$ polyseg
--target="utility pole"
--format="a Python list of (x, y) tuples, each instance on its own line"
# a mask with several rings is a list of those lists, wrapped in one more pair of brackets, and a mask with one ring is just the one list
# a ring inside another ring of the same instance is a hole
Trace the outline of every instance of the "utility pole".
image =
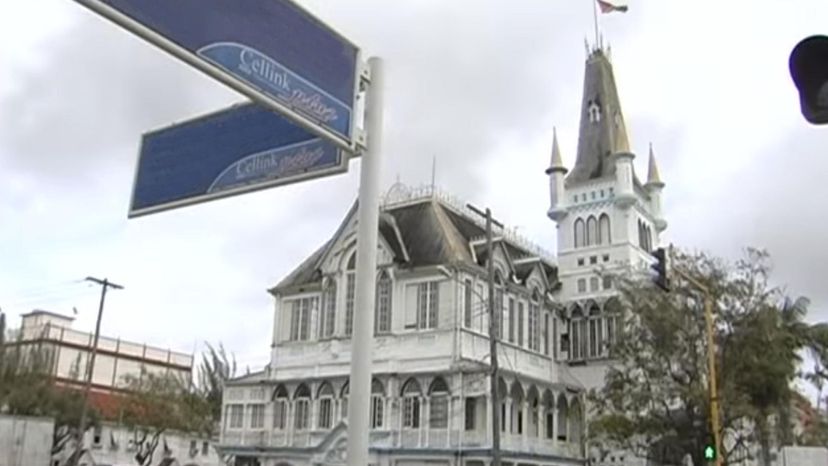
[(366, 94), (365, 124), (367, 133), (367, 148), (361, 158), (361, 170), (358, 197), (358, 208), (355, 299), (351, 340), (351, 361), (349, 385), (347, 441), (347, 465), (352, 466), (366, 466), (369, 462), (370, 432), (370, 395), (373, 359), (372, 355), (374, 339), (373, 334), (376, 285), (376, 274), (381, 164), (382, 151), (384, 67), (382, 58), (375, 57), (368, 60), (370, 82)]
[(101, 280), (93, 277), (88, 277), (84, 280), (101, 285), (102, 289), (97, 317), (96, 326), (93, 338), (93, 343), (90, 357), (86, 365), (86, 377), (84, 391), (84, 401), (80, 419), (76, 441), (76, 448), (74, 464), (77, 465), (84, 447), (87, 413), (88, 413), (90, 392), (99, 338), (100, 329), (105, 299), (108, 288), (120, 290), (124, 287), (113, 283), (106, 279)]
[(499, 372), (499, 367), (497, 353), (497, 338), (499, 338), (499, 319), (502, 309), (495, 310), (494, 295), (494, 274), (492, 224), (496, 223), (502, 230), (503, 225), (492, 219), (491, 210), (486, 207), (485, 213), (469, 204), (468, 208), (479, 215), (484, 216), (486, 220), (487, 261), (488, 283), (488, 299), (490, 320), (489, 325), (490, 354), (491, 366), (490, 381), (492, 420), (492, 466), (501, 466), (500, 437), (500, 413)]
[[(713, 300), (712, 295), (708, 287), (686, 273), (678, 267), (672, 267), (672, 270), (696, 288), (701, 291), (704, 297), (704, 310), (706, 329), (707, 350), (708, 364), (708, 382), (710, 405), (710, 426), (712, 431), (715, 454), (714, 464), (717, 466), (722, 466), (722, 457), (719, 416), (719, 402), (717, 384), (716, 359), (716, 349), (714, 336), (715, 326), (713, 311)], [(670, 263), (676, 263), (673, 259), (673, 249), (671, 245), (669, 249)]]

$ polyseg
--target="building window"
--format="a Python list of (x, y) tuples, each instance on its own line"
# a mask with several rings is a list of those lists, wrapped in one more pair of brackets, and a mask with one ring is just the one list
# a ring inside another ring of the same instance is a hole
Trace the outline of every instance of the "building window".
[(600, 190), (600, 197), (603, 198), (605, 197), (605, 190), (601, 189), (603, 190)]
[(610, 254), (609, 256), (608, 254), (603, 256), (603, 261), (605, 262), (609, 262), (610, 260)]
[(576, 306), (572, 312), (572, 317), (570, 325), (571, 343), (572, 347), (570, 352), (572, 360), (579, 360), (583, 358), (584, 354), (581, 350), (581, 340), (586, 337), (581, 333), (581, 323), (583, 319), (583, 315), (580, 307)]
[(264, 404), (254, 404), (250, 406), (251, 417), (250, 420), (250, 429), (264, 429)]
[(353, 329), (353, 318), (355, 302), (355, 273), (349, 272), (346, 276), (346, 311), (345, 334), (347, 336), (351, 336)]
[(464, 283), (464, 325), (467, 329), (472, 327), (473, 311), (473, 293), (472, 282), (470, 279), (466, 279)]
[(476, 429), (476, 417), (477, 399), (473, 397), (466, 397), (465, 400), (465, 431), (471, 431)]
[(504, 334), (504, 323), (505, 319), (503, 318), (504, 308), (504, 293), (501, 287), (499, 288), (502, 284), (499, 274), (495, 276), (495, 285), (499, 287), (495, 291), (495, 314), (498, 321), (496, 327), (497, 333), (496, 338), (503, 338)]
[(241, 429), (245, 423), (243, 423), (244, 417), (244, 406), (240, 404), (237, 404), (228, 406), (229, 412), (229, 427), (232, 429)]
[(610, 220), (608, 215), (605, 213), (600, 216), (599, 225), (599, 244), (611, 244), (611, 237)]
[(371, 393), (370, 427), (374, 429), (379, 429), (383, 427), (384, 413), (384, 406), (385, 392), (382, 383), (375, 379), (372, 380)]
[(593, 292), (597, 292), (599, 289), (599, 281), (597, 277), (591, 277), (590, 280), (590, 291)]
[(544, 314), (543, 334), (542, 338), (543, 340), (543, 352), (545, 355), (549, 355), (549, 331), (550, 327), (549, 323), (550, 321), (550, 317), (548, 313)]
[(311, 314), (318, 306), (318, 297), (310, 297), (294, 300), (290, 302), (292, 311), (291, 317), (290, 336), (290, 341), (307, 341), (310, 337), (310, 326)]
[(93, 441), (92, 443), (93, 447), (100, 448), (102, 445), (102, 441), (103, 433), (102, 426), (96, 424), (93, 429)]
[(418, 315), (418, 328), (423, 329), (432, 329), (437, 327), (438, 317), (439, 295), (439, 282), (427, 282), (418, 285), (417, 303)]
[(597, 264), (598, 260), (597, 256), (591, 256), (590, 259), (590, 264), (593, 265)]
[(324, 383), (318, 393), (318, 414), (317, 427), (320, 429), (330, 429), (333, 424), (333, 398), (334, 394), (332, 386), (328, 383)]
[(392, 295), (392, 283), (387, 271), (383, 271), (378, 278), (376, 296), (375, 334), (382, 334), (391, 332), (391, 317)]
[(603, 288), (604, 290), (608, 290), (612, 288), (612, 277), (608, 275), (604, 275), (602, 278), (602, 282)]
[(446, 429), (448, 425), (448, 416), (449, 394), (448, 388), (445, 382), (442, 378), (436, 378), (432, 383), (429, 392), (430, 397), (429, 404), (429, 427), (433, 429)]
[(205, 441), (203, 441), (202, 444), (202, 456), (204, 456), (208, 455), (209, 451), (209, 442)]
[(584, 278), (580, 278), (582, 279), (578, 279), (577, 284), (578, 293), (585, 293), (586, 291), (586, 279)]
[(515, 301), (513, 297), (509, 297), (508, 318), (508, 341), (513, 344), (515, 340)]
[(310, 413), (310, 391), (305, 384), (301, 384), (297, 389), (294, 396), (295, 413), (294, 426), (295, 430), (300, 431), (309, 429), (310, 425), (309, 419)]
[(522, 347), (524, 343), (524, 303), (519, 301), (518, 306), (517, 333), (517, 344)]
[(580, 218), (575, 221), (574, 226), (574, 244), (576, 248), (584, 247), (586, 244), (586, 225), (583, 219)]
[(341, 391), (340, 399), (341, 415), (341, 419), (347, 419), (348, 415), (348, 401), (349, 387), (346, 381)]
[(587, 222), (587, 235), (586, 246), (592, 246), (598, 244), (598, 222), (594, 216), (590, 216)]
[(487, 314), (487, 310), (488, 306), (486, 301), (484, 297), (484, 289), (482, 284), (476, 287), (477, 298), (476, 299), (477, 303), (474, 309), (475, 309), (478, 317), (477, 322), (478, 330), (487, 334), (489, 330), (485, 323), (484, 318)]
[(403, 405), (403, 427), (409, 429), (418, 429), (420, 426), (420, 403), (421, 393), (419, 385), (415, 379), (409, 379), (405, 384), (402, 391)]
[(591, 193), (591, 199), (594, 200), (596, 199), (596, 193), (597, 192), (593, 191)]
[(274, 430), (283, 430), (287, 428), (288, 393), (284, 386), (280, 385), (276, 390), (274, 394), (274, 403), (273, 426)]
[(584, 258), (579, 258), (577, 261), (577, 265), (579, 266), (583, 266), (585, 265), (585, 261)]
[(335, 329), (337, 290), (336, 280), (330, 279), (323, 294), (323, 311), (320, 315), (320, 338), (328, 338), (333, 336)]
[(540, 347), (539, 337), (540, 311), (540, 297), (538, 291), (535, 290), (532, 297), (532, 300), (529, 305), (529, 317), (528, 321), (529, 345), (530, 349), (534, 351), (539, 351)]

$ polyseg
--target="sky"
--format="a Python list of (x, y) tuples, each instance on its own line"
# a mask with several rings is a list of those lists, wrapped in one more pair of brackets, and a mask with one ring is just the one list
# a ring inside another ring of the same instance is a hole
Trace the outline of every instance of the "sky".
[[(0, 4), (0, 306), (16, 326), (21, 314), (36, 308), (69, 314), (77, 308), (76, 329), (93, 330), (101, 287), (82, 281), (87, 276), (106, 278), (125, 287), (107, 294), (102, 334), (186, 352), (199, 351), (205, 342), (223, 343), (243, 368), (259, 369), (268, 362), (274, 303), (266, 291), (331, 236), (357, 195), (359, 160), (353, 162), (347, 174), (130, 220), (126, 216), (141, 133), (238, 103), (246, 99), (69, 0), (42, 0)], [(812, 127), (803, 120), (787, 65), (790, 51), (801, 38), (825, 31), (828, 5), (824, 0), (781, 0), (666, 2), (659, 0), (629, 0), (629, 12), (604, 15), (599, 19), (605, 43), (611, 44), (615, 75), (639, 175), (645, 175), (648, 145), (652, 142), (665, 183), (664, 206), (669, 227), (663, 241), (736, 259), (747, 246), (767, 249), (774, 259), (774, 280), (792, 295), (812, 298), (810, 321), (828, 320), (828, 255), (822, 241), (828, 237), (828, 127)], [(397, 179), (409, 185), (430, 184), (433, 168), (438, 186), (472, 203), (491, 207), (496, 218), (548, 250), (555, 251), (555, 226), (545, 215), (549, 202), (547, 166), (555, 126), (566, 166), (574, 163), (587, 37), (594, 37), (592, 4), (587, 0), (521, 0), (509, 3), (492, 0), (348, 0), (300, 0), (303, 5), (360, 46), (367, 56), (382, 56), (386, 64), (386, 100), (382, 187), (387, 190)]]

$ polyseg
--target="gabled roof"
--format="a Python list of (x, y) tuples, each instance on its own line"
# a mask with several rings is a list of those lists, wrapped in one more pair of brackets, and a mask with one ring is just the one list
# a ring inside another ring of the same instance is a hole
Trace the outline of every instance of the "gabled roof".
[[(469, 243), (485, 234), (484, 230), (476, 223), (432, 196), (426, 196), (412, 201), (384, 207), (380, 217), (379, 232), (394, 256), (394, 261), (404, 268), (409, 268), (450, 264), (466, 264), (472, 266), (478, 266), (483, 264), (479, 256), (475, 262)], [(345, 231), (356, 211), (357, 206), (355, 203), (332, 238), (316, 251), (270, 291), (276, 293), (282, 290), (318, 282), (322, 277), (321, 268), (327, 254)], [(499, 241), (510, 261), (532, 257), (533, 253), (507, 241)], [(555, 269), (552, 265), (541, 260), (547, 276)]]

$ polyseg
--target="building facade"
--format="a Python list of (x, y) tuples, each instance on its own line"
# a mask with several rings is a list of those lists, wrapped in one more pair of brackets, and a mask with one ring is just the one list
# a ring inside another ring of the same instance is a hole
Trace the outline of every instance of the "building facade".
[[(635, 464), (635, 459), (618, 451), (604, 458), (592, 458), (584, 448), (585, 390), (600, 386), (609, 360), (608, 347), (617, 335), (622, 311), (614, 305), (612, 284), (600, 271), (647, 265), (667, 225), (661, 213), (662, 183), (651, 148), (647, 183), (637, 178), (608, 54), (599, 47), (588, 51), (577, 158), (570, 172), (563, 164), (557, 135), (553, 134), (552, 162), (547, 172), (552, 203), (547, 215), (557, 224), (557, 260), (506, 230), (495, 230), (493, 261), (496, 270), (494, 307), (499, 319), (499, 386), (503, 462), (511, 466), (582, 464)], [(381, 209), (376, 286), (375, 328), (371, 414), (371, 458), (374, 465), (490, 465), (492, 437), (489, 343), (488, 285), (485, 267), (488, 259), (483, 221), (459, 202), (432, 189), (414, 191), (397, 184), (388, 192)], [(330, 240), (270, 291), (275, 301), (271, 362), (264, 371), (232, 381), (225, 391), (220, 449), (239, 465), (288, 466), (345, 464), (345, 457), (351, 318), (355, 310), (355, 205)]]
[[(23, 315), (20, 329), (14, 333), (8, 343), (21, 345), (31, 348), (37, 347), (51, 355), (51, 374), (57, 383), (65, 386), (79, 388), (84, 386), (87, 367), (94, 341), (93, 333), (80, 331), (72, 328), (74, 318), (43, 310), (36, 310)], [(101, 335), (98, 342), (95, 363), (92, 373), (92, 391), (95, 398), (124, 389), (126, 376), (140, 376), (142, 371), (158, 374), (170, 374), (187, 380), (191, 378), (194, 359), (193, 355)]]

